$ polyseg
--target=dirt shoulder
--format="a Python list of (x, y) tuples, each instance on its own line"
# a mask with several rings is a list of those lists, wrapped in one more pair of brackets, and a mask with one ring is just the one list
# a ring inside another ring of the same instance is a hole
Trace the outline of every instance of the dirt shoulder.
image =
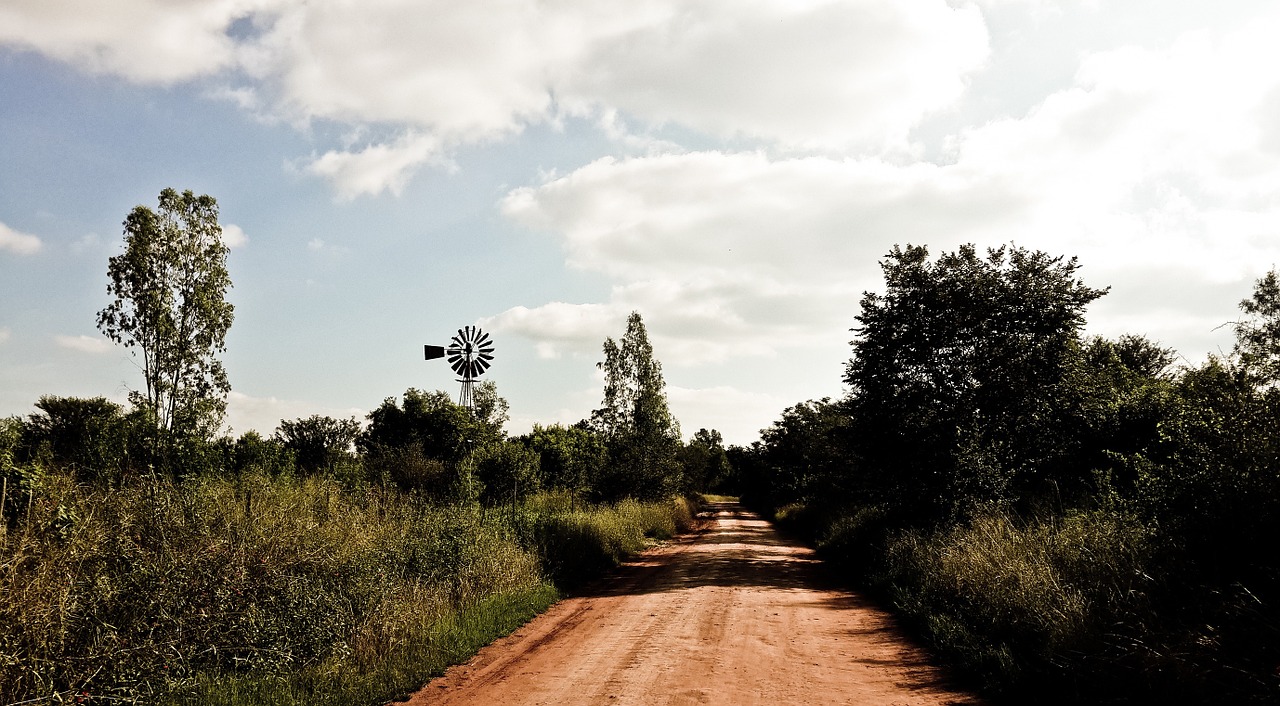
[(456, 666), (412, 696), (409, 704), (511, 704), (567, 706), (605, 704), (979, 704), (977, 699), (948, 687), (940, 671), (903, 637), (891, 617), (856, 594), (834, 588), (824, 577), (812, 550), (780, 536), (767, 522), (733, 503), (713, 503), (713, 520), (705, 529), (649, 551), (582, 595), (564, 600), (511, 635), (488, 646), (466, 664)]

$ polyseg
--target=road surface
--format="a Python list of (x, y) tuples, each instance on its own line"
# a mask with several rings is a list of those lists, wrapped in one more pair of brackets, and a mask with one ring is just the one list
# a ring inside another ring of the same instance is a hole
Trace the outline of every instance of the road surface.
[(905, 640), (889, 616), (858, 595), (833, 587), (810, 549), (780, 536), (768, 523), (734, 503), (712, 503), (706, 528), (648, 551), (581, 595), (564, 600), (514, 633), (483, 649), (467, 664), (456, 666), (412, 696), (410, 705), (514, 705), (581, 706), (605, 704), (681, 705), (686, 704), (837, 704), (896, 705), (979, 704), (975, 698), (950, 688), (921, 651)]

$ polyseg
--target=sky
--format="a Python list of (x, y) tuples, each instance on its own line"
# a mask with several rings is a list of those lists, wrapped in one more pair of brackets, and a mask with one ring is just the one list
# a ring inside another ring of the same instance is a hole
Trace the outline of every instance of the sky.
[(124, 216), (168, 187), (215, 196), (228, 245), (235, 321), (227, 338), (228, 431), (272, 433), (280, 421), (318, 414), (357, 418), (410, 387), (459, 393), (456, 377), (443, 360), (423, 361), (423, 344), (445, 345), (460, 326), (479, 325), (496, 340), (491, 378), (512, 407), (508, 432), (583, 419), (602, 401), (602, 341), (622, 336), (629, 312), (641, 312), (686, 438), (700, 428), (719, 429), (728, 443), (749, 444), (793, 403), (840, 394), (862, 292), (883, 290), (879, 263), (894, 244), (926, 244), (932, 253), (1007, 244), (1078, 258), (1084, 283), (1110, 291), (1088, 309), (1086, 335), (1141, 334), (1177, 351), (1188, 366), (1230, 351), (1238, 304), (1280, 256), (1280, 5), (1270, 0), (639, 0), (613, 4), (586, 0), (0, 0), (0, 416), (30, 414), (40, 395), (103, 396), (122, 402), (144, 383), (135, 357), (96, 330), (96, 313), (108, 304), (106, 260), (122, 250)]

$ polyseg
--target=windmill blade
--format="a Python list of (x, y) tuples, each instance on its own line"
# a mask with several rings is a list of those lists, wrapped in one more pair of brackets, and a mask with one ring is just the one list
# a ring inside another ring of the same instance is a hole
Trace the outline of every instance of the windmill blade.
[(480, 367), (482, 373), (486, 371), (492, 365), (488, 361), (482, 360), (478, 360), (477, 363)]
[(489, 333), (480, 332), (476, 339), (476, 343), (479, 345), (489, 345), (491, 338)]
[(481, 352), (478, 357), (485, 360), (493, 360), (494, 357), (491, 353)]

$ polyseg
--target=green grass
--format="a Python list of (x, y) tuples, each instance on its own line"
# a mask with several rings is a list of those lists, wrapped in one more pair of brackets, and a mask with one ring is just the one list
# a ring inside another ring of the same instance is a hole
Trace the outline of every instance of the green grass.
[(430, 679), (440, 675), (450, 666), (464, 661), (481, 648), (499, 637), (507, 635), (559, 599), (558, 591), (548, 583), (525, 590), (489, 597), (444, 618), (429, 627), (403, 647), (362, 668), (356, 668), (340, 659), (284, 675), (262, 676), (232, 676), (201, 675), (192, 684), (180, 687), (160, 699), (160, 703), (211, 706), (234, 706), (256, 704), (264, 706), (378, 704), (404, 699)]

